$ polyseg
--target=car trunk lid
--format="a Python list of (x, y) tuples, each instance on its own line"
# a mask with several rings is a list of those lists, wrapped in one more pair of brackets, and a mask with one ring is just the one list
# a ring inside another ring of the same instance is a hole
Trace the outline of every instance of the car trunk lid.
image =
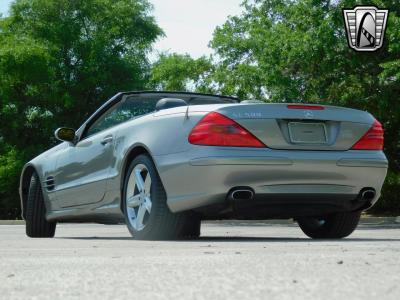
[(278, 149), (315, 150), (348, 150), (367, 132), (375, 120), (369, 113), (362, 111), (353, 109), (331, 106), (292, 104), (239, 104), (220, 107), (217, 111), (234, 120), (254, 135), (270, 148)]

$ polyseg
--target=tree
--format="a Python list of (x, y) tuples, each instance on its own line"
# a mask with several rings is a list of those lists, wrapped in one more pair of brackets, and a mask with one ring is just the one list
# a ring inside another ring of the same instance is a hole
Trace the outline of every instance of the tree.
[(197, 59), (191, 58), (188, 54), (182, 55), (175, 53), (170, 54), (166, 53), (162, 53), (156, 62), (152, 65), (150, 85), (159, 90), (184, 91), (203, 90), (203, 91), (207, 90), (209, 83), (205, 81), (212, 70), (212, 65), (210, 60), (204, 56)]
[[(400, 119), (400, 1), (383, 1), (275, 0), (248, 0), (243, 3), (245, 10), (241, 16), (230, 17), (226, 23), (216, 29), (210, 44), (215, 51), (218, 58), (213, 79), (224, 93), (235, 94), (241, 97), (259, 97), (268, 101), (312, 102), (346, 106), (369, 111), (383, 123), (385, 130), (385, 150), (390, 162), (390, 174), (383, 191), (384, 198), (379, 209), (400, 212), (400, 205), (397, 196), (400, 191), (399, 161)], [(354, 52), (347, 44), (342, 13), (342, 8), (351, 8), (357, 4), (373, 4), (378, 7), (390, 9), (387, 30), (383, 48), (373, 53)]]
[(18, 156), (16, 151), (10, 147), (3, 144), (0, 140), (0, 206), (1, 210), (0, 214), (0, 218), (8, 219), (12, 219), (20, 215), (19, 212), (19, 206), (17, 188), (18, 187), (20, 171), (24, 163)]
[[(25, 161), (55, 143), (52, 133), (56, 127), (61, 125), (75, 128), (102, 103), (117, 91), (143, 89), (148, 81), (149, 67), (147, 56), (153, 42), (163, 33), (150, 14), (152, 6), (145, 0), (17, 0), (11, 5), (10, 16), (0, 18), (0, 137), (4, 146), (0, 154), (0, 160), (12, 160), (17, 156), (19, 161)], [(2, 172), (13, 173), (21, 168), (21, 164), (7, 164), (13, 170), (0, 171), (0, 181)], [(12, 188), (16, 200), (18, 195), (14, 182), (7, 192)], [(0, 199), (4, 192), (0, 190)]]

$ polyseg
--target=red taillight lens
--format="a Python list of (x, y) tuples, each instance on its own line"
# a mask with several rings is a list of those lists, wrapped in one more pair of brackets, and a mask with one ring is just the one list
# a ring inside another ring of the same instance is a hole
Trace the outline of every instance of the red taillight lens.
[(302, 105), (294, 104), (292, 105), (287, 105), (287, 108), (292, 109), (297, 109), (314, 110), (322, 110), (326, 109), (322, 106), (316, 105)]
[(351, 149), (356, 150), (381, 150), (383, 149), (384, 141), (384, 131), (382, 126), (380, 122), (376, 120), (375, 121), (372, 126), (361, 138), (361, 139), (354, 144)]
[(253, 135), (234, 121), (216, 112), (211, 112), (204, 117), (193, 129), (189, 135), (188, 139), (189, 143), (197, 145), (218, 146), (245, 147), (265, 147), (265, 145)]

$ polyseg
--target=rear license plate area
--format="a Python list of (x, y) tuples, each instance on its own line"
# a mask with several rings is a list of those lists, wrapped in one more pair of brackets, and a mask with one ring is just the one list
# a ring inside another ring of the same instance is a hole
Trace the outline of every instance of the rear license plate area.
[(327, 144), (327, 138), (326, 127), (324, 123), (320, 122), (289, 122), (288, 125), (290, 142), (298, 144)]

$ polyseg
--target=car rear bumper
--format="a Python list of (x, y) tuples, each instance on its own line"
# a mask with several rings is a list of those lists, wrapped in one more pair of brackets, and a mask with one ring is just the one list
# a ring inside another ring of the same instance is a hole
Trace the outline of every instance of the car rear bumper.
[[(324, 199), (329, 199), (329, 203), (340, 203), (344, 199), (356, 199), (362, 189), (369, 188), (373, 189), (376, 193), (369, 206), (373, 205), (378, 199), (386, 175), (388, 163), (383, 151), (305, 151), (262, 149), (211, 147), (196, 146), (191, 151), (168, 155), (155, 157), (155, 161), (167, 193), (168, 205), (173, 212), (188, 210), (226, 202), (229, 191), (237, 187), (248, 187), (252, 189), (258, 202), (267, 206), (274, 203), (283, 205), (300, 198), (315, 199), (310, 202), (318, 204), (318, 198), (323, 203)], [(296, 205), (307, 205), (307, 201), (300, 202)]]

